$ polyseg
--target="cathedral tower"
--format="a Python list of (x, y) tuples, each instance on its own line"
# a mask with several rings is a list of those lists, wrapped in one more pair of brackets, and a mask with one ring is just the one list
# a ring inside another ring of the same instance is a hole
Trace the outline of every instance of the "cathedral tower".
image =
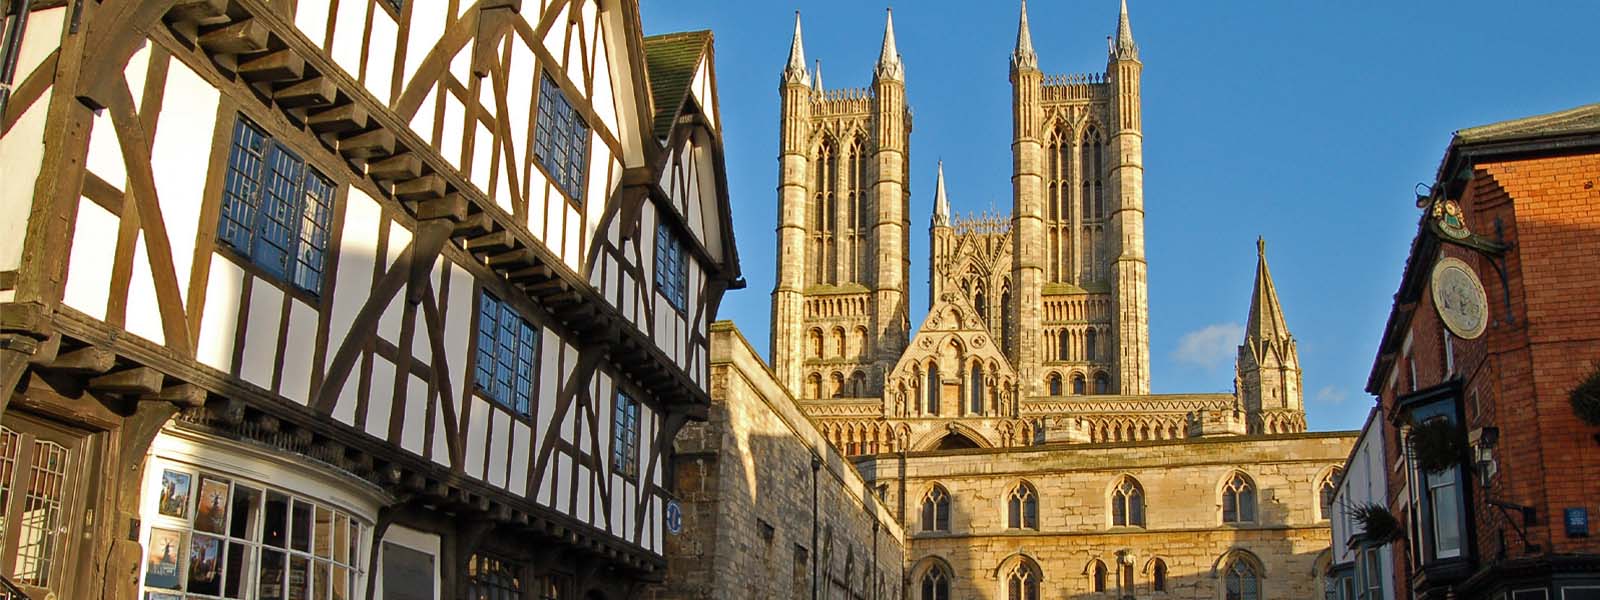
[(1244, 341), (1238, 348), (1236, 380), (1237, 393), (1247, 414), (1250, 434), (1304, 432), (1305, 422), (1301, 376), (1296, 343), (1287, 326), (1265, 256), (1265, 241), (1258, 238), (1258, 263)]
[(1008, 306), (1019, 331), (1007, 333), (1007, 354), (1012, 357), (1024, 387), (1023, 396), (1074, 394), (1144, 395), (1149, 393), (1147, 298), (1146, 269), (1143, 246), (1142, 147), (1139, 82), (1142, 66), (1132, 37), (1125, 1), (1119, 15), (1105, 73), (1044, 75), (1039, 68), (1024, 1), (1010, 67), (1013, 96), (1013, 153), (1012, 278), (1016, 293)]
[(863, 398), (882, 394), (882, 380), (907, 346), (909, 325), (907, 301), (908, 237), (908, 146), (911, 124), (905, 96), (904, 67), (896, 46), (891, 12), (870, 88), (827, 90), (821, 88), (820, 65), (815, 79), (807, 73), (798, 14), (789, 59), (781, 80), (780, 206), (778, 278), (773, 294), (772, 361), (780, 380), (799, 398)]

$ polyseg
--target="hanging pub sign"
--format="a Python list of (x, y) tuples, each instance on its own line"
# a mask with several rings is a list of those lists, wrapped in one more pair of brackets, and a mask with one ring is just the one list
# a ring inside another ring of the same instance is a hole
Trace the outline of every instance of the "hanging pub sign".
[(1436, 311), (1446, 327), (1457, 337), (1468, 340), (1477, 338), (1484, 332), (1488, 318), (1487, 298), (1484, 288), (1475, 271), (1465, 261), (1452, 257), (1443, 257), (1436, 263), (1432, 272), (1431, 285), (1432, 297)]

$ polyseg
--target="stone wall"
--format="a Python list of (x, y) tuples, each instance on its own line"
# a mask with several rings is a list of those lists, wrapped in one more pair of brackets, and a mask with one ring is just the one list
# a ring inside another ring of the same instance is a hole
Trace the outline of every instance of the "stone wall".
[[(1005, 572), (1021, 558), (1038, 565), (1043, 598), (1102, 598), (1093, 591), (1093, 560), (1106, 564), (1108, 593), (1117, 590), (1119, 551), (1131, 551), (1134, 591), (1142, 598), (1151, 592), (1155, 558), (1167, 566), (1167, 599), (1212, 599), (1219, 595), (1219, 572), (1234, 555), (1258, 561), (1265, 598), (1320, 598), (1318, 570), (1326, 565), (1330, 528), (1318, 505), (1320, 485), (1334, 467), (1344, 462), (1356, 438), (1355, 432), (1048, 446), (1035, 449), (963, 450), (866, 457), (857, 462), (864, 476), (883, 484), (885, 501), (901, 518), (911, 539), (907, 573), (913, 591), (928, 568), (940, 563), (952, 572), (951, 598), (1000, 598)], [(1222, 525), (1221, 488), (1235, 471), (1248, 475), (1257, 488), (1258, 518), (1245, 525)], [(1134, 477), (1144, 490), (1146, 527), (1111, 527), (1111, 491), (1123, 475)], [(1025, 480), (1038, 497), (1039, 529), (1008, 529), (1005, 524), (1008, 493)], [(952, 497), (949, 532), (923, 532), (919, 506), (924, 496), (937, 483)]]
[(667, 538), (667, 580), (646, 596), (659, 599), (744, 598), (777, 599), (812, 599), (813, 572), (820, 598), (846, 598), (864, 600), (899, 600), (905, 558), (902, 528), (872, 493), (852, 464), (841, 457), (798, 410), (794, 401), (731, 323), (721, 322), (712, 325), (711, 392), (714, 401), (707, 422), (687, 424), (675, 440), (675, 491), (683, 507), (683, 533)]

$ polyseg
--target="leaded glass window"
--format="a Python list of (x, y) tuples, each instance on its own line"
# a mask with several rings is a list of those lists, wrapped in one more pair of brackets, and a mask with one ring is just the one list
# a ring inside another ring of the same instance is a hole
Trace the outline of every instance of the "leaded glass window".
[(535, 135), (535, 154), (553, 182), (575, 202), (582, 202), (589, 137), (589, 128), (556, 82), (547, 74), (542, 78)]
[(1253, 482), (1242, 473), (1234, 473), (1224, 486), (1222, 493), (1223, 512), (1222, 519), (1224, 523), (1240, 523), (1253, 522), (1256, 517), (1256, 492)]
[(480, 554), (475, 554), (469, 558), (466, 571), (467, 600), (521, 600), (523, 596), (522, 565), (496, 557)]
[(1030, 484), (1023, 482), (1014, 487), (1008, 494), (1007, 528), (1015, 529), (1019, 528), (1038, 529), (1038, 498)]
[[(657, 226), (655, 245), (655, 268), (654, 279), (658, 289), (673, 307), (681, 311), (687, 308), (688, 269), (687, 252), (672, 226), (664, 221)], [(842, 346), (842, 332), (838, 337)]]
[(494, 402), (522, 416), (530, 415), (532, 397), (537, 375), (539, 332), (511, 306), (486, 291), (480, 294), (475, 373), (475, 386)]
[(330, 180), (246, 119), (240, 117), (235, 122), (226, 170), (217, 234), (220, 241), (273, 276), (313, 295), (320, 294), (330, 236), (329, 231), (335, 186)]
[(1039, 600), (1039, 578), (1027, 564), (1019, 562), (1008, 574), (1006, 578), (1006, 600)]
[(1229, 565), (1224, 574), (1225, 600), (1260, 600), (1259, 577), (1253, 565), (1243, 560), (1235, 559)]
[(923, 576), (921, 582), (921, 593), (920, 600), (949, 600), (949, 578), (940, 565), (933, 565)]
[(950, 498), (947, 491), (941, 486), (934, 485), (925, 495), (922, 501), (922, 531), (948, 532), (950, 525)]
[(612, 465), (615, 473), (627, 477), (631, 477), (637, 474), (639, 435), (640, 404), (627, 393), (618, 392), (616, 396), (612, 429)]
[(1122, 526), (1145, 527), (1145, 515), (1142, 486), (1134, 478), (1125, 476), (1118, 483), (1111, 496), (1113, 526)]

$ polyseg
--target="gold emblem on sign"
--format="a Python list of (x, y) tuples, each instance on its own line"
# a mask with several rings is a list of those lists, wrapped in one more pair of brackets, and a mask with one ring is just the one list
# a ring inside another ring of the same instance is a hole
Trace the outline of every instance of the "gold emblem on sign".
[(1468, 238), (1472, 234), (1466, 225), (1460, 205), (1450, 199), (1435, 203), (1433, 212), (1440, 229), (1445, 235), (1458, 240)]
[(1455, 335), (1463, 339), (1475, 339), (1483, 333), (1488, 321), (1487, 298), (1484, 288), (1475, 271), (1462, 260), (1452, 257), (1446, 257), (1439, 260), (1432, 271), (1431, 286), (1433, 300), (1436, 310), (1446, 327)]

